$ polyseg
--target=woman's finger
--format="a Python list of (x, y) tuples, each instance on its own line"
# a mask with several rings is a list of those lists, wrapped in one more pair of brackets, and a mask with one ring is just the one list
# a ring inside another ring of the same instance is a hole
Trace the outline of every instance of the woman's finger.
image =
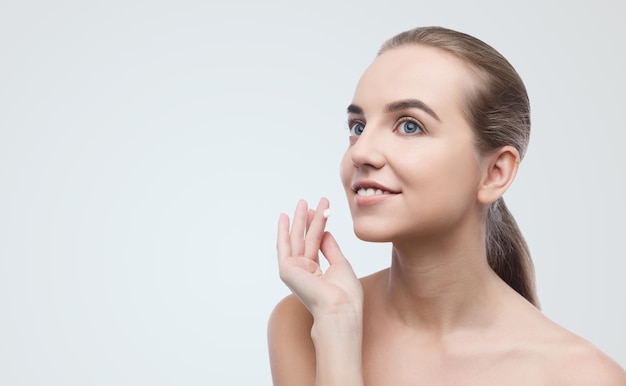
[(313, 219), (307, 231), (304, 249), (304, 256), (318, 262), (318, 253), (320, 249), (320, 245), (326, 224), (327, 219), (326, 218), (325, 213), (329, 206), (328, 199), (322, 198), (318, 205)]
[(299, 200), (296, 209), (294, 216), (290, 234), (291, 250), (291, 256), (302, 256), (304, 253), (304, 238), (306, 230), (306, 226), (308, 211), (307, 206), (308, 208), (307, 202), (303, 200)]
[(277, 245), (276, 245), (279, 264), (291, 255), (291, 246), (289, 232), (289, 217), (285, 214), (281, 213), (278, 224), (278, 228)]
[(343, 254), (338, 244), (330, 232), (324, 232), (320, 245), (320, 249), (330, 265), (334, 265), (338, 266), (343, 265), (351, 266), (350, 264)]

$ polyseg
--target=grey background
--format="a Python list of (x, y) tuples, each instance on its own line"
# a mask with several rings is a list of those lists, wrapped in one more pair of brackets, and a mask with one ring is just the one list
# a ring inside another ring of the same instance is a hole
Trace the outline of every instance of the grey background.
[(298, 2), (130, 1), (1, 1), (0, 9), (0, 385), (130, 385), (271, 384), (265, 337), (266, 320), (274, 304), (288, 292), (277, 277), (274, 246), (277, 217), (281, 211), (291, 213), (299, 197), (316, 202), (320, 196), (330, 197), (332, 213), (329, 225), (360, 276), (388, 265), (389, 245), (367, 245), (355, 239), (338, 175), (338, 162), (347, 144), (344, 113), (358, 78), (386, 37), (418, 25), (442, 25), (472, 34), (495, 46), (515, 65), (528, 86), (533, 108), (533, 131), (530, 148), (516, 181), (506, 198), (530, 245), (535, 260), (540, 296), (546, 315), (590, 341), (626, 366), (625, 196), (624, 123), (626, 50), (623, 1), (472, 1)]

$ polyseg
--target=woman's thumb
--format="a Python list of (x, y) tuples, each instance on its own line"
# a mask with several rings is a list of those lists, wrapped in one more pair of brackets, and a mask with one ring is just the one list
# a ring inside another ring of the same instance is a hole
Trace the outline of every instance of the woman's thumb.
[(320, 245), (320, 250), (331, 265), (346, 265), (351, 267), (349, 263), (343, 254), (337, 242), (330, 232), (326, 231), (323, 235)]

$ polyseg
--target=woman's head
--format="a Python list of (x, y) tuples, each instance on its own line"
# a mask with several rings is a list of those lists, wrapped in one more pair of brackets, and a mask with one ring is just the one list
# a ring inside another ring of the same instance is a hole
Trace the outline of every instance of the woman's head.
[[(484, 181), (484, 160), (507, 149), (506, 153), (515, 161), (510, 179), (499, 192), (504, 192), (515, 174), (517, 164), (525, 152), (530, 134), (529, 102), (525, 87), (513, 67), (495, 50), (483, 42), (465, 34), (438, 27), (426, 27), (404, 32), (388, 40), (382, 47), (374, 63), (368, 68), (357, 86), (353, 102), (348, 108), (351, 144), (342, 163), (342, 179), (350, 200), (357, 236), (370, 241), (384, 241), (391, 236), (411, 237), (415, 233), (427, 238), (461, 226), (472, 227), (477, 225), (467, 211), (475, 209), (476, 193)], [(500, 197), (483, 206), (481, 220), (486, 221), (487, 257), (490, 265), (508, 284), (536, 305), (532, 265), (525, 242)]]

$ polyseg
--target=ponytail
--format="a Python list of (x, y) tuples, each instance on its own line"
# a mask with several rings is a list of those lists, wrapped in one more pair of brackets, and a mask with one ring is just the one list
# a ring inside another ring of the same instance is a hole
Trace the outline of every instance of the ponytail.
[(534, 270), (528, 247), (513, 217), (506, 206), (502, 197), (489, 206), (487, 217), (487, 256), (488, 262), (492, 269), (511, 287), (539, 309), (539, 304), (535, 289)]

